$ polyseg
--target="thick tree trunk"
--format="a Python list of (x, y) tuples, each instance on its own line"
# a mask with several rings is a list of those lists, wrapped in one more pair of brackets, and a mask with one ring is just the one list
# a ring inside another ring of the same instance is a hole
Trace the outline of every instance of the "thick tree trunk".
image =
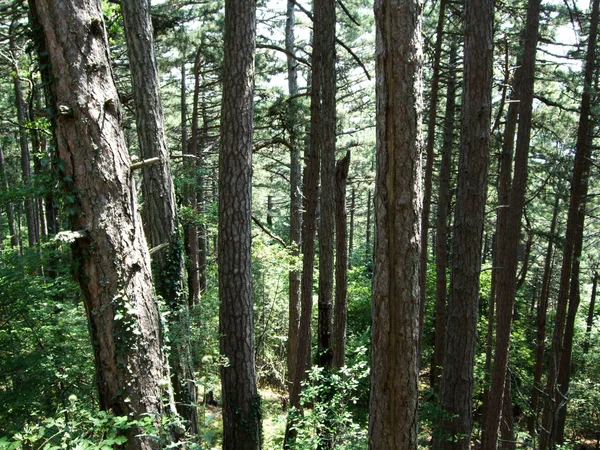
[(444, 449), (468, 449), (471, 445), (473, 374), (479, 292), (479, 278), (481, 266), (481, 252), (486, 186), (489, 160), (491, 109), (493, 34), (493, 0), (483, 0), (477, 2), (467, 1), (465, 7), (464, 83), (462, 111), (462, 131), (455, 215), (453, 229), (453, 240), (451, 270), (451, 287), (447, 315), (446, 348), (441, 386), (441, 405), (448, 416), (443, 422), (443, 430), (448, 436), (459, 437), (450, 441), (439, 441)]
[(556, 441), (556, 424), (558, 407), (562, 402), (562, 393), (557, 388), (561, 355), (562, 351), (568, 299), (575, 251), (578, 237), (577, 229), (579, 225), (577, 220), (587, 192), (590, 161), (589, 155), (590, 149), (589, 145), (591, 129), (590, 113), (591, 107), (591, 93), (595, 63), (595, 54), (597, 43), (599, 0), (593, 0), (590, 28), (584, 72), (584, 84), (581, 103), (571, 189), (560, 281), (550, 358), (546, 389), (547, 400), (544, 406), (542, 421), (542, 431), (540, 435), (540, 450), (545, 450), (553, 447)]
[(223, 92), (221, 116), (221, 149), (219, 157), (219, 208), (218, 261), (220, 312), (220, 353), (228, 360), (228, 364), (221, 367), (221, 375), (223, 406), (223, 450), (256, 450), (261, 448), (261, 421), (260, 400), (256, 384), (253, 323), (253, 306), (251, 270), (251, 198), (254, 73), (255, 40), (256, 32), (256, 2), (252, 0), (225, 0), (225, 39)]
[(519, 103), (519, 115), (517, 139), (515, 154), (514, 174), (507, 208), (501, 203), (498, 214), (498, 230), (496, 244), (497, 262), (494, 266), (502, 268), (497, 271), (496, 300), (497, 311), (495, 351), (490, 393), (488, 397), (482, 446), (483, 450), (495, 450), (497, 446), (498, 434), (501, 419), (502, 405), (508, 362), (513, 313), (516, 291), (519, 243), (523, 208), (525, 200), (532, 115), (536, 54), (541, 0), (529, 0), (528, 5), (523, 61), (515, 76)]
[(536, 352), (534, 374), (532, 394), (530, 402), (532, 415), (528, 419), (528, 430), (533, 437), (536, 433), (538, 414), (540, 393), (543, 389), (541, 383), (543, 372), (545, 342), (546, 336), (546, 330), (547, 312), (550, 293), (550, 285), (552, 270), (553, 249), (556, 232), (560, 198), (559, 194), (556, 194), (554, 204), (549, 237), (546, 251), (540, 296), (537, 309), (536, 320)]
[(314, 5), (312, 67), (313, 65), (313, 92), (318, 92), (319, 98), (314, 111), (318, 118), (311, 126), (311, 146), (319, 146), (321, 187), (320, 194), (319, 238), (318, 321), (318, 352), (317, 359), (321, 367), (330, 368), (332, 363), (332, 351), (331, 347), (333, 300), (334, 257), (335, 225), (334, 216), (335, 212), (334, 185), (336, 130), (336, 106), (335, 97), (336, 87), (335, 64), (335, 0), (315, 0)]
[(433, 362), (431, 372), (431, 383), (435, 393), (439, 395), (439, 383), (442, 371), (445, 347), (447, 284), (448, 247), (448, 221), (451, 198), (451, 175), (453, 140), (455, 125), (456, 99), (456, 85), (457, 45), (453, 42), (450, 49), (450, 55), (445, 116), (444, 121), (444, 134), (442, 152), (442, 157), (439, 176), (439, 187), (437, 211), (436, 234), (436, 291), (435, 314), (435, 336)]
[(150, 13), (150, 0), (122, 0), (121, 7), (124, 23), (136, 113), (137, 132), (142, 159), (158, 157), (158, 162), (143, 169), (142, 193), (145, 202), (146, 234), (150, 247), (154, 249), (167, 243), (165, 248), (152, 252), (152, 267), (156, 291), (166, 302), (171, 311), (170, 319), (171, 349), (169, 361), (171, 365), (173, 387), (178, 410), (186, 421), (188, 430), (194, 434), (198, 434), (198, 420), (196, 402), (197, 395), (191, 358), (188, 303), (183, 293), (183, 254), (177, 229), (175, 197), (168, 151), (166, 143), (157, 64), (155, 56)]
[(348, 242), (346, 200), (346, 185), (350, 161), (350, 152), (348, 151), (345, 157), (337, 162), (335, 174), (335, 209), (336, 245), (335, 290), (334, 328), (333, 343), (333, 367), (340, 368), (344, 365), (345, 355), (347, 310), (348, 278)]
[[(294, 34), (295, 22), (295, 4), (293, 0), (288, 0), (287, 4), (286, 33), (286, 40), (288, 83), (288, 93), (290, 97), (288, 105), (288, 127), (290, 147), (290, 228), (289, 241), (292, 248), (292, 255), (296, 257), (300, 255), (302, 216), (301, 170), (300, 145), (298, 130), (300, 126), (299, 105), (296, 97), (298, 93), (297, 72), (297, 62), (293, 57), (295, 53), (295, 38)], [(290, 382), (289, 389), (293, 380), (295, 372), (298, 349), (300, 314), (300, 271), (294, 270), (289, 272), (289, 309), (287, 363), (287, 378)]]
[(375, 205), (376, 225), (374, 258), (371, 341), (371, 379), (369, 437), (369, 448), (375, 450), (408, 450), (417, 448), (419, 271), (421, 220), (421, 163), (422, 141), (421, 123), (422, 105), (421, 17), (418, 2), (411, 0), (377, 0), (375, 4), (376, 38), (377, 163)]
[[(32, 1), (30, 5), (33, 22), (39, 21), (45, 37), (45, 45), (52, 63), (52, 107), (57, 116), (56, 133), (58, 155), (64, 166), (67, 189), (74, 193), (72, 224), (77, 276), (82, 289), (94, 351), (99, 400), (102, 409), (139, 419), (146, 416), (156, 417), (157, 425), (164, 412), (163, 401), (175, 408), (168, 390), (170, 386), (168, 366), (163, 352), (160, 317), (153, 291), (148, 250), (143, 235), (130, 168), (130, 162), (121, 125), (119, 99), (112, 77), (108, 46), (100, 3), (94, 0), (66, 1)], [(164, 445), (134, 427), (129, 433), (129, 449), (158, 449)]]

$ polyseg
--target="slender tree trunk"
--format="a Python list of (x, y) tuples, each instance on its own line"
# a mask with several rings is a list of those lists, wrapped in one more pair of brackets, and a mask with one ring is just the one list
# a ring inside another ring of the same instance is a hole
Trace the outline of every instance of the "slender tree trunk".
[[(188, 302), (190, 307), (198, 305), (200, 301), (201, 290), (200, 285), (199, 250), (199, 242), (198, 229), (193, 219), (184, 224), (184, 242), (185, 250), (188, 262), (187, 267), (188, 297)], [(199, 155), (199, 108), (200, 86), (200, 67), (201, 48), (196, 51), (194, 66), (194, 85), (192, 109), (191, 134), (189, 145), (186, 145), (187, 152), (194, 157), (189, 163), (190, 171), (190, 177), (198, 177)], [(198, 214), (198, 202), (197, 198), (198, 194), (195, 184), (190, 181), (190, 185), (186, 189), (186, 201), (191, 210), (192, 214)], [(202, 183), (201, 179), (196, 181)]]
[(345, 157), (338, 161), (336, 166), (335, 177), (336, 247), (335, 292), (334, 328), (333, 345), (333, 367), (340, 368), (344, 365), (345, 355), (347, 310), (348, 280), (348, 242), (346, 200), (346, 183), (349, 169), (350, 159), (350, 152), (348, 151)]
[(372, 192), (370, 188), (367, 191), (367, 208), (366, 223), (365, 246), (365, 263), (368, 267), (372, 267), (372, 243), (371, 239), (372, 215), (372, 205), (373, 201)]
[(559, 383), (557, 387), (561, 394), (562, 403), (557, 409), (557, 417), (556, 444), (564, 444), (564, 436), (569, 393), (573, 341), (575, 329), (575, 323), (577, 312), (580, 302), (580, 262), (583, 244), (583, 230), (585, 219), (585, 200), (584, 203), (578, 212), (576, 246), (574, 252), (569, 299), (569, 303), (561, 352), (559, 370), (557, 379)]
[[(8, 226), (10, 237), (11, 247), (15, 249), (18, 245), (18, 237), (16, 232), (15, 225), (14, 208), (12, 202), (6, 200), (5, 204)], [(4, 155), (2, 146), (0, 144), (0, 177), (2, 177), (2, 187), (8, 191), (9, 186), (6, 168), (4, 160)]]
[(336, 87), (335, 64), (335, 0), (315, 0), (314, 7), (312, 64), (313, 68), (313, 90), (319, 92), (319, 100), (314, 107), (319, 120), (311, 126), (311, 145), (319, 146), (321, 187), (320, 194), (319, 236), (318, 325), (318, 352), (317, 359), (321, 367), (330, 368), (332, 363), (331, 337), (332, 333), (334, 260), (334, 217), (335, 211), (334, 184), (336, 131), (336, 106), (335, 97)]
[[(188, 303), (183, 292), (183, 255), (177, 227), (175, 197), (164, 126), (157, 64), (155, 56), (150, 13), (150, 1), (124, 0), (121, 3), (132, 81), (138, 139), (143, 159), (158, 157), (158, 162), (143, 169), (142, 191), (145, 202), (146, 234), (152, 252), (152, 267), (157, 293), (164, 299), (171, 311), (170, 318), (171, 349), (169, 361), (171, 365), (173, 387), (178, 410), (186, 421), (188, 430), (193, 434), (198, 434), (198, 420), (196, 402), (197, 395), (191, 358)], [(166, 245), (166, 249), (159, 249), (161, 245)]]
[(486, 187), (489, 159), (491, 111), (493, 36), (493, 0), (483, 0), (477, 2), (467, 1), (465, 7), (464, 83), (462, 110), (462, 130), (456, 204), (453, 234), (451, 286), (447, 315), (446, 348), (441, 386), (441, 406), (449, 415), (443, 422), (444, 433), (458, 438), (443, 442), (442, 449), (468, 449), (471, 445), (473, 374), (479, 292), (479, 278), (481, 266), (481, 251)]
[(597, 271), (594, 269), (593, 275), (592, 288), (592, 292), (588, 312), (586, 324), (586, 331), (584, 343), (584, 354), (587, 354), (589, 352), (590, 340), (590, 336), (595, 314), (595, 309), (597, 289), (599, 276)]
[(558, 297), (546, 389), (547, 397), (542, 418), (542, 431), (540, 435), (540, 450), (554, 447), (556, 440), (556, 425), (558, 407), (562, 400), (562, 394), (557, 388), (559, 368), (562, 349), (571, 277), (577, 238), (578, 214), (587, 193), (590, 158), (589, 138), (591, 130), (590, 116), (591, 104), (591, 93), (595, 63), (595, 54), (597, 43), (599, 0), (593, 0), (590, 28), (584, 72), (584, 83), (581, 104), (571, 188), (570, 199)]
[(219, 157), (219, 214), (218, 259), (220, 310), (220, 352), (230, 363), (221, 367), (223, 406), (223, 450), (257, 450), (261, 448), (261, 421), (260, 400), (256, 384), (253, 323), (253, 306), (251, 270), (251, 198), (254, 74), (255, 39), (256, 35), (256, 2), (252, 0), (225, 0), (225, 40), (223, 94), (221, 116), (221, 149)]
[(531, 407), (531, 416), (528, 420), (528, 429), (531, 435), (535, 435), (539, 405), (539, 395), (542, 390), (541, 380), (543, 373), (544, 354), (546, 333), (546, 325), (548, 304), (550, 295), (550, 285), (552, 269), (553, 249), (556, 232), (560, 198), (559, 194), (556, 194), (554, 204), (550, 231), (544, 265), (544, 271), (542, 277), (542, 285), (538, 305), (536, 319), (536, 351), (533, 387), (530, 403)]
[(448, 242), (448, 220), (451, 197), (451, 174), (453, 142), (455, 123), (456, 99), (456, 70), (457, 46), (454, 41), (451, 46), (450, 54), (446, 106), (444, 122), (444, 133), (441, 164), (439, 178), (439, 187), (436, 230), (436, 292), (435, 315), (435, 336), (431, 383), (435, 393), (439, 395), (439, 378), (441, 377), (445, 347), (446, 310), (447, 288)]
[(354, 229), (355, 209), (356, 191), (354, 186), (351, 191), (351, 197), (349, 229), (349, 233), (348, 256), (348, 268), (349, 270), (353, 268), (352, 261), (353, 257), (354, 239)]
[[(163, 400), (174, 410), (170, 387), (168, 366), (162, 348), (161, 323), (152, 285), (149, 254), (139, 218), (129, 157), (121, 125), (119, 99), (112, 77), (108, 47), (101, 6), (98, 1), (32, 0), (30, 6), (33, 30), (41, 29), (45, 36), (45, 45), (52, 64), (52, 109), (57, 116), (55, 133), (57, 141), (58, 156), (64, 165), (65, 186), (74, 196), (72, 223), (77, 278), (82, 289), (94, 351), (100, 407), (120, 415), (130, 415), (134, 418), (154, 417), (158, 425), (164, 413)], [(128, 449), (157, 449), (165, 446), (136, 427), (128, 432)]]
[[(295, 38), (294, 34), (295, 22), (295, 4), (292, 0), (288, 0), (287, 5), (286, 32), (286, 40), (288, 83), (288, 92), (290, 97), (288, 105), (288, 114), (290, 150), (290, 231), (289, 240), (292, 247), (292, 255), (298, 258), (300, 254), (302, 215), (301, 170), (300, 149), (298, 131), (300, 126), (299, 107), (296, 97), (298, 93), (297, 72), (297, 61), (292, 57), (295, 53)], [(287, 365), (289, 386), (291, 390), (291, 384), (295, 373), (298, 349), (300, 314), (300, 271), (294, 270), (289, 272), (289, 312)]]
[(369, 434), (369, 448), (375, 450), (408, 450), (417, 448), (419, 297), (419, 264), (421, 236), (421, 163), (422, 141), (421, 121), (422, 107), (421, 15), (418, 2), (411, 0), (375, 0), (376, 33), (376, 54), (377, 160), (375, 205), (376, 220), (373, 283), (371, 340), (371, 380)]
[(431, 204), (434, 154), (436, 123), (438, 104), (442, 46), (444, 37), (444, 24), (448, 20), (445, 13), (446, 9), (446, 0), (440, 0), (438, 21), (436, 31), (436, 40), (434, 48), (433, 71), (430, 86), (430, 97), (429, 112), (427, 122), (427, 132), (425, 152), (426, 158), (423, 198), (423, 208), (421, 220), (421, 243), (420, 268), (420, 296), (419, 319), (419, 352), (421, 347), (425, 309), (426, 295), (428, 238)]
[[(28, 121), (21, 84), (20, 72), (17, 64), (18, 52), (16, 46), (14, 32), (15, 34), (16, 22), (12, 22), (10, 29), (10, 44), (13, 61), (13, 86), (15, 94), (15, 104), (17, 112), (17, 121), (19, 129), (19, 142), (21, 154), (21, 164), (22, 182), (26, 188), (30, 186), (31, 180), (31, 167), (29, 143), (27, 129), (27, 121)], [(35, 202), (31, 193), (27, 193), (25, 197), (25, 210), (27, 226), (28, 243), (29, 247), (35, 246), (39, 240), (39, 233), (36, 218)]]
[(496, 243), (497, 267), (501, 268), (497, 272), (496, 303), (497, 307), (496, 338), (491, 386), (486, 413), (482, 446), (483, 450), (495, 450), (497, 446), (498, 434), (501, 419), (502, 405), (508, 362), (513, 313), (516, 291), (519, 243), (523, 208), (525, 200), (531, 127), (535, 66), (541, 0), (529, 0), (528, 5), (523, 61), (515, 76), (519, 103), (519, 117), (514, 169), (514, 176), (510, 190), (509, 203), (505, 209), (501, 203), (498, 215), (498, 230)]

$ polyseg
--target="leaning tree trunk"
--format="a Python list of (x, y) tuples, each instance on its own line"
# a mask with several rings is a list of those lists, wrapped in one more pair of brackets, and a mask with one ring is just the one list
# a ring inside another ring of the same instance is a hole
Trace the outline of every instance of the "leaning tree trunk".
[(145, 203), (145, 227), (148, 243), (152, 249), (152, 267), (157, 294), (163, 298), (171, 311), (169, 318), (169, 329), (171, 337), (171, 351), (169, 356), (172, 372), (173, 387), (178, 410), (186, 421), (188, 430), (194, 434), (198, 434), (197, 395), (191, 358), (188, 302), (183, 292), (183, 252), (177, 228), (175, 197), (168, 151), (166, 144), (157, 65), (154, 50), (149, 0), (122, 0), (121, 5), (131, 73), (138, 139), (143, 160), (158, 157), (159, 161), (143, 169), (142, 193)]
[(218, 262), (220, 313), (220, 351), (229, 363), (221, 366), (221, 374), (223, 409), (223, 450), (257, 450), (261, 448), (261, 421), (260, 398), (257, 392), (254, 349), (251, 250), (251, 203), (254, 74), (255, 39), (256, 33), (256, 2), (252, 0), (225, 0), (225, 39), (221, 120), (221, 149), (219, 157), (219, 204)]
[(421, 16), (418, 2), (413, 0), (376, 0), (375, 5), (376, 31), (376, 55), (377, 159), (375, 209), (376, 231), (375, 235), (371, 340), (371, 379), (369, 437), (369, 448), (375, 450), (417, 449), (419, 275), (420, 238), (421, 228), (421, 163), (422, 141), (421, 123), (422, 105)]
[(444, 434), (458, 438), (442, 443), (445, 449), (469, 449), (471, 435), (475, 345), (479, 295), (479, 278), (481, 266), (481, 251), (490, 143), (493, 37), (493, 0), (466, 1), (465, 12), (464, 82), (462, 111), (462, 130), (453, 236), (451, 271), (451, 289), (447, 312), (446, 348), (441, 386), (441, 406), (447, 414), (442, 426)]
[[(50, 106), (56, 116), (56, 135), (58, 155), (64, 166), (63, 180), (73, 197), (71, 224), (76, 273), (83, 294), (94, 351), (99, 402), (101, 409), (139, 419), (147, 416), (155, 417), (157, 425), (165, 412), (163, 401), (175, 408), (168, 392), (170, 385), (168, 366), (163, 351), (160, 317), (152, 285), (149, 254), (138, 214), (130, 161), (122, 129), (119, 97), (112, 76), (108, 45), (100, 2), (93, 0), (30, 0), (30, 6), (35, 32), (41, 27), (52, 66), (53, 82), (51, 86), (53, 101)], [(164, 445), (135, 427), (128, 432), (128, 449), (159, 449)]]

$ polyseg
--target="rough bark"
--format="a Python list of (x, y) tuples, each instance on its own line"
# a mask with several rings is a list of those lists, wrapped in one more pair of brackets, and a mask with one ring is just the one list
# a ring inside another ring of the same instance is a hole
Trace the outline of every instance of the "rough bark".
[[(58, 155), (63, 164), (66, 187), (75, 197), (71, 226), (75, 230), (73, 248), (76, 260), (76, 274), (82, 289), (94, 351), (99, 402), (102, 409), (140, 419), (146, 416), (156, 417), (157, 423), (165, 412), (163, 401), (175, 408), (167, 390), (170, 386), (168, 367), (163, 351), (160, 318), (153, 292), (149, 253), (143, 235), (130, 168), (130, 161), (122, 131), (119, 98), (113, 81), (106, 35), (100, 3), (94, 0), (64, 1), (32, 1), (30, 5), (34, 32), (37, 20), (45, 37), (45, 45), (52, 63), (52, 107), (56, 115), (56, 135)], [(128, 449), (159, 449), (162, 443), (134, 429), (129, 432)]]
[[(299, 122), (299, 105), (296, 97), (298, 93), (297, 70), (297, 62), (293, 57), (295, 53), (295, 38), (294, 34), (295, 22), (295, 4), (292, 0), (288, 0), (287, 5), (286, 30), (286, 40), (288, 83), (288, 93), (290, 97), (288, 105), (288, 126), (290, 149), (290, 230), (289, 239), (292, 249), (292, 255), (299, 258), (301, 239), (302, 211), (300, 143), (298, 134)], [(295, 373), (298, 345), (298, 338), (300, 315), (300, 273), (297, 269), (289, 272), (289, 309), (287, 367), (290, 386)]]
[(335, 293), (334, 325), (333, 346), (333, 367), (340, 368), (344, 365), (345, 355), (347, 310), (348, 278), (348, 241), (346, 201), (346, 185), (350, 161), (350, 152), (348, 151), (345, 157), (337, 162), (335, 173), (335, 218), (336, 240)]
[(529, 0), (528, 7), (522, 64), (515, 74), (519, 105), (519, 116), (514, 168), (514, 174), (507, 205), (500, 204), (498, 215), (498, 228), (496, 246), (497, 261), (494, 265), (499, 268), (497, 272), (496, 299), (497, 314), (496, 327), (496, 339), (490, 392), (487, 402), (482, 448), (486, 450), (496, 450), (502, 411), (502, 406), (508, 362), (513, 313), (517, 286), (518, 250), (520, 239), (523, 206), (525, 201), (531, 128), (536, 54), (541, 0)]
[(194, 434), (198, 434), (198, 420), (196, 404), (196, 390), (191, 359), (188, 304), (183, 291), (183, 252), (180, 246), (176, 218), (175, 195), (166, 140), (160, 93), (160, 85), (154, 47), (150, 14), (150, 0), (122, 0), (121, 4), (132, 82), (138, 138), (142, 159), (159, 157), (159, 161), (143, 169), (142, 192), (145, 204), (145, 229), (149, 247), (154, 248), (164, 244), (169, 244), (163, 249), (154, 251), (152, 255), (152, 267), (157, 294), (165, 300), (172, 313), (169, 317), (171, 340), (171, 351), (169, 357), (174, 392), (178, 410), (186, 421), (187, 428)]
[(446, 348), (441, 386), (441, 402), (443, 410), (450, 415), (443, 422), (443, 430), (446, 436), (455, 438), (449, 441), (440, 440), (440, 447), (446, 449), (468, 449), (470, 445), (472, 418), (473, 373), (479, 293), (479, 278), (481, 266), (481, 251), (490, 141), (493, 37), (493, 0), (484, 0), (478, 2), (466, 1), (465, 9), (464, 83), (462, 109), (462, 129), (455, 214), (454, 219), (451, 270), (451, 285), (447, 316)]
[(319, 146), (321, 188), (320, 192), (319, 239), (318, 320), (318, 352), (317, 359), (320, 366), (330, 368), (332, 361), (331, 339), (332, 331), (334, 260), (334, 215), (335, 211), (334, 186), (336, 131), (336, 104), (335, 99), (336, 87), (335, 64), (335, 0), (315, 0), (313, 16), (313, 48), (312, 59), (313, 73), (313, 91), (318, 91), (319, 99), (315, 106), (316, 121), (311, 128), (311, 146)]
[(571, 277), (577, 236), (578, 218), (579, 211), (583, 204), (588, 186), (588, 176), (590, 164), (589, 151), (589, 138), (591, 131), (590, 111), (591, 107), (591, 93), (595, 63), (595, 53), (597, 42), (599, 0), (592, 0), (592, 12), (584, 72), (584, 84), (583, 88), (573, 170), (565, 240), (554, 328), (553, 333), (546, 389), (547, 398), (543, 412), (540, 439), (540, 450), (553, 447), (556, 439), (556, 423), (558, 407), (563, 402), (562, 393), (557, 389), (559, 368), (562, 349)]
[(446, 105), (444, 124), (444, 134), (442, 152), (442, 157), (439, 176), (439, 187), (436, 226), (436, 290), (435, 313), (435, 337), (431, 381), (435, 393), (439, 395), (439, 383), (442, 371), (445, 347), (446, 307), (447, 293), (448, 241), (448, 221), (451, 196), (451, 174), (453, 142), (455, 123), (456, 99), (456, 71), (457, 45), (453, 41), (450, 51), (450, 55)]
[(375, 205), (376, 225), (374, 259), (371, 341), (371, 379), (369, 437), (369, 449), (380, 450), (417, 449), (418, 359), (419, 269), (421, 221), (421, 163), (422, 141), (421, 123), (422, 105), (421, 14), (418, 2), (410, 0), (376, 0), (375, 5), (376, 31), (376, 52), (377, 162)]
[(220, 313), (220, 351), (229, 363), (221, 367), (221, 374), (223, 409), (223, 450), (253, 450), (261, 448), (261, 423), (260, 400), (256, 384), (253, 323), (253, 306), (251, 269), (251, 197), (253, 118), (254, 70), (256, 24), (256, 3), (252, 0), (235, 1), (227, 0), (225, 4), (225, 41), (223, 91), (221, 115), (221, 149), (219, 157), (219, 207), (218, 262)]

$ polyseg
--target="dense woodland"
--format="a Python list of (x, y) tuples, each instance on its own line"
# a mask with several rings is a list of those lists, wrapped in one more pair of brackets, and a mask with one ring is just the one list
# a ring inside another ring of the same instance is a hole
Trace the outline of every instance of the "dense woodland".
[(599, 449), (600, 441), (600, 329), (596, 299), (599, 278), (600, 107), (598, 36), (599, 0), (464, 0), (290, 0), (284, 1), (218, 0), (1, 0), (0, 9), (0, 449), (372, 449)]

